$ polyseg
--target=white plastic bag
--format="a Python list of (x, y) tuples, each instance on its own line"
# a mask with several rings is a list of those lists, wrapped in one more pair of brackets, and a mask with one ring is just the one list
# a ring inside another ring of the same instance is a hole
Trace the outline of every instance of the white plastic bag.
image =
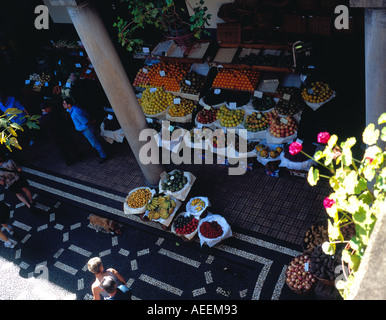
[[(232, 236), (232, 231), (230, 226), (225, 219), (225, 218), (219, 215), (215, 214), (208, 213), (208, 214), (205, 218), (200, 220), (198, 227), (198, 235), (200, 240), (200, 244), (201, 246), (206, 243), (209, 247), (212, 247), (218, 243)], [(207, 222), (213, 222), (211, 221), (216, 221), (222, 228), (223, 231), (222, 235), (216, 238), (212, 238), (212, 239), (204, 237), (201, 233), (200, 230), (202, 223)]]
[[(196, 179), (194, 175), (189, 172), (183, 172), (183, 175), (187, 178), (187, 182), (183, 188), (179, 191), (175, 192), (171, 192), (170, 190), (165, 190), (162, 188), (162, 184), (166, 179), (166, 174), (168, 174), (164, 171), (160, 176), (159, 185), (159, 193), (163, 193), (166, 195), (170, 195), (179, 200), (184, 201), (189, 193), (192, 186)], [(177, 170), (174, 170), (169, 173), (172, 173)]]
[[(194, 239), (192, 238), (197, 234), (198, 230), (198, 225), (197, 227), (194, 231), (189, 234), (178, 234), (176, 231), (174, 223), (174, 221), (171, 227), (171, 232), (179, 236), (184, 237), (188, 240)], [(182, 215), (183, 216), (188, 216), (192, 214), (188, 212), (181, 212), (174, 220), (175, 222), (177, 218)], [(196, 219), (199, 220), (199, 217), (195, 216)]]
[(156, 192), (154, 189), (151, 189), (147, 187), (139, 187), (132, 190), (131, 190), (125, 199), (124, 206), (124, 213), (127, 214), (140, 214), (145, 212), (146, 210), (145, 205), (146, 207), (146, 203), (143, 207), (139, 208), (132, 208), (129, 206), (127, 201), (130, 195), (134, 192), (139, 189), (146, 189), (150, 190), (151, 194), (151, 196), (149, 200), (149, 202)]
[[(193, 215), (198, 218), (210, 205), (209, 199), (207, 197), (203, 197), (199, 196), (197, 197), (191, 198), (187, 204), (186, 205), (186, 210), (188, 213)], [(205, 205), (201, 210), (197, 211), (196, 211), (194, 206), (191, 204), (194, 199), (198, 199), (197, 198), (201, 200), (205, 203)]]

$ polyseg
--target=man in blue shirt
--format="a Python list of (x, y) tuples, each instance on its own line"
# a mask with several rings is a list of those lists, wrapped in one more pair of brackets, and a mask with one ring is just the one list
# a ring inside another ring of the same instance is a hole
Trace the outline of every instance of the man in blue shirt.
[(99, 163), (105, 162), (107, 158), (107, 154), (100, 141), (96, 133), (94, 128), (90, 122), (90, 118), (87, 112), (76, 105), (74, 105), (72, 98), (67, 98), (63, 100), (63, 106), (70, 114), (72, 120), (74, 124), (76, 130), (81, 132), (87, 139), (90, 143), (92, 147), (98, 151), (100, 158)]

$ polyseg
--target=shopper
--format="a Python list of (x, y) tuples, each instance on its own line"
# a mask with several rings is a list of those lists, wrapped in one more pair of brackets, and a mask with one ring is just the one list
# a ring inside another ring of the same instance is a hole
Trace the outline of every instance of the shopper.
[(67, 131), (66, 127), (59, 117), (57, 110), (54, 110), (55, 106), (50, 103), (44, 102), (40, 105), (42, 112), (42, 114), (39, 120), (40, 126), (54, 143), (57, 147), (66, 165), (71, 165), (81, 160), (81, 153), (78, 148), (70, 133)]
[(0, 185), (7, 186), (9, 190), (17, 196), (19, 200), (23, 202), (30, 210), (34, 206), (34, 202), (32, 198), (32, 194), (28, 188), (29, 184), (26, 178), (21, 174), (22, 170), (12, 159), (7, 160), (2, 156), (0, 156)]
[(130, 288), (128, 288), (124, 285), (117, 286), (117, 284), (111, 276), (104, 276), (101, 282), (101, 287), (109, 294), (109, 298), (105, 300), (131, 300), (132, 293)]
[[(8, 206), (4, 201), (0, 201), (0, 223), (10, 235), (14, 234), (13, 228), (12, 226), (8, 224), (8, 222), (10, 215), (10, 211)], [(0, 232), (0, 240), (4, 241), (4, 246), (8, 248), (14, 248), (15, 246), (15, 242), (10, 239), (1, 231)]]
[(91, 287), (94, 300), (101, 300), (101, 295), (108, 298), (108, 295), (105, 291), (101, 286), (102, 279), (106, 276), (111, 276), (118, 285), (125, 284), (125, 280), (116, 270), (112, 268), (104, 269), (101, 259), (98, 257), (93, 257), (88, 262), (88, 270), (96, 276), (95, 280)]
[(78, 106), (74, 105), (73, 98), (65, 98), (63, 101), (63, 106), (70, 114), (72, 120), (74, 124), (76, 130), (81, 132), (87, 139), (90, 143), (92, 147), (98, 151), (100, 158), (99, 163), (104, 163), (107, 159), (107, 155), (105, 150), (101, 143), (99, 138), (97, 135), (94, 127), (87, 112)]

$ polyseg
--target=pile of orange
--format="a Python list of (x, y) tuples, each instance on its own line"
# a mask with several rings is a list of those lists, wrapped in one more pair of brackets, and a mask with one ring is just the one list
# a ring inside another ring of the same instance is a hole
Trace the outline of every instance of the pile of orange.
[(183, 77), (189, 72), (191, 65), (186, 63), (177, 62), (171, 61), (161, 61), (161, 62), (152, 66), (148, 73), (149, 81), (151, 86), (158, 87), (163, 87), (167, 91), (173, 91), (177, 92), (180, 91), (180, 83)]
[(218, 88), (233, 89), (237, 90), (254, 91), (258, 83), (260, 75), (260, 72), (253, 70), (234, 69), (228, 68), (219, 69), (212, 86)]

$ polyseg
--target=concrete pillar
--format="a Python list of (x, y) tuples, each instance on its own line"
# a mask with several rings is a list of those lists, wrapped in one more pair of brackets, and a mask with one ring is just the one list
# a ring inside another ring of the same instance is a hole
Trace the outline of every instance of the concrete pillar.
[(139, 152), (141, 148), (146, 142), (139, 142), (139, 136), (140, 132), (147, 127), (146, 119), (135, 95), (134, 91), (111, 40), (99, 15), (94, 6), (87, 1), (75, 6), (68, 6), (67, 11), (94, 67), (97, 75), (121, 126), (132, 150), (145, 177), (147, 185), (153, 187), (158, 186), (159, 176), (163, 169), (162, 165), (154, 164), (143, 165), (139, 158)]
[(366, 84), (366, 124), (372, 123), (376, 124), (380, 115), (386, 111), (386, 27), (386, 8), (379, 9), (369, 8), (365, 9), (365, 50)]

